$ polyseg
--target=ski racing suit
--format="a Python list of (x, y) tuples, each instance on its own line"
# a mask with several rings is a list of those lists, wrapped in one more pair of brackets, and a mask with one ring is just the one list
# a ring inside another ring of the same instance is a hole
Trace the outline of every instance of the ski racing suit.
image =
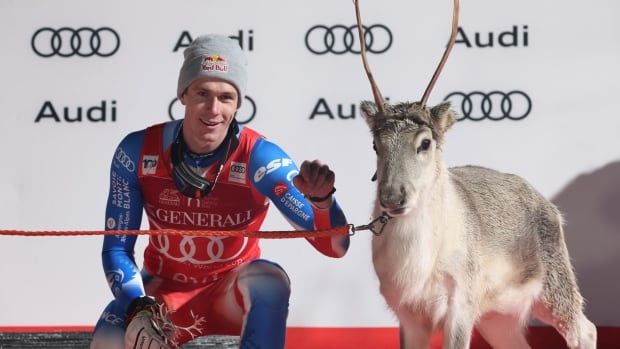
[[(141, 271), (135, 263), (133, 251), (138, 235), (112, 235), (104, 237), (102, 252), (103, 269), (114, 298), (105, 309), (96, 325), (93, 342), (105, 343), (101, 347), (121, 346), (128, 306), (132, 300), (145, 295), (151, 296), (167, 308), (169, 317), (180, 330), (175, 335), (175, 342), (180, 345), (196, 337), (210, 334), (241, 335), (241, 348), (283, 348), (290, 291), (289, 278), (279, 265), (260, 258), (259, 239), (243, 237), (198, 237), (167, 235), (152, 235), (144, 252), (144, 264)], [(293, 185), (292, 180), (298, 172), (298, 167), (281, 148), (250, 128), (241, 126), (235, 135), (238, 146), (227, 157), (213, 190), (206, 196), (199, 198), (188, 197), (178, 191), (171, 175), (170, 146), (181, 126), (181, 120), (156, 125), (127, 135), (117, 147), (111, 165), (109, 194), (106, 211), (106, 229), (139, 230), (144, 209), (151, 229), (202, 230), (259, 230), (271, 201), (296, 229), (311, 230), (331, 228), (347, 224), (344, 215), (334, 198), (330, 207), (324, 210), (314, 207)], [(347, 235), (306, 239), (320, 252), (331, 257), (342, 257), (350, 244)], [(212, 182), (225, 148), (221, 146), (211, 154), (200, 156), (185, 154), (183, 161), (193, 168), (206, 169), (205, 177)]]

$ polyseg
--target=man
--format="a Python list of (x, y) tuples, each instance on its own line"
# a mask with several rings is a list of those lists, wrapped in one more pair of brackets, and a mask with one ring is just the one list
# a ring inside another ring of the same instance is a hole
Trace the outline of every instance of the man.
[[(125, 137), (117, 148), (111, 167), (111, 182), (106, 214), (106, 229), (140, 229), (143, 208), (153, 229), (258, 230), (266, 215), (270, 200), (295, 228), (310, 230), (346, 225), (345, 217), (334, 198), (334, 173), (320, 161), (304, 162), (299, 169), (282, 149), (253, 130), (236, 124), (235, 114), (243, 99), (246, 87), (246, 60), (237, 42), (224, 36), (206, 35), (195, 39), (184, 53), (185, 60), (180, 71), (177, 94), (185, 109), (185, 119), (153, 126)], [(121, 235), (104, 237), (102, 257), (105, 274), (115, 298), (106, 308), (96, 326), (91, 348), (173, 348), (199, 336), (214, 334), (241, 334), (241, 348), (283, 348), (290, 290), (288, 276), (279, 265), (259, 258), (260, 252), (257, 239), (238, 237), (151, 236), (144, 254), (144, 267), (140, 273), (133, 257), (136, 235)], [(315, 248), (327, 256), (342, 257), (348, 249), (349, 239), (345, 236), (307, 239)]]

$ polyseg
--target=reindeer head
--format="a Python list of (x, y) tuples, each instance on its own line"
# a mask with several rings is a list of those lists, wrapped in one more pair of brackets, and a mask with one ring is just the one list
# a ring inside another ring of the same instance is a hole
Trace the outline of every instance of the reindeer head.
[(374, 147), (378, 157), (376, 177), (379, 181), (377, 199), (382, 210), (393, 216), (404, 215), (418, 205), (419, 195), (427, 187), (432, 185), (442, 164), (438, 151), (442, 145), (445, 132), (456, 121), (456, 116), (449, 103), (445, 102), (429, 109), (425, 103), (447, 59), (456, 38), (458, 26), (459, 0), (454, 0), (454, 8), (451, 39), (420, 102), (391, 104), (385, 102), (375, 82), (368, 65), (358, 0), (354, 0), (355, 5), (362, 60), (371, 85), (375, 103), (367, 101), (360, 103), (361, 111), (371, 130), (373, 137)]
[(419, 197), (419, 193), (434, 182), (441, 160), (437, 153), (443, 142), (443, 136), (445, 132), (456, 120), (455, 115), (448, 102), (443, 103), (429, 109), (417, 103), (384, 104), (384, 113), (379, 113), (375, 103), (366, 101), (361, 104), (362, 113), (371, 129), (377, 158), (378, 200), (381, 208), (392, 216), (403, 215), (416, 206)]

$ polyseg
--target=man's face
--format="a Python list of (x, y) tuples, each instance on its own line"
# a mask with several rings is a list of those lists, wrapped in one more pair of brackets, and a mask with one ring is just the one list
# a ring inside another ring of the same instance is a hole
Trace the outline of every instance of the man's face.
[(183, 136), (189, 148), (192, 152), (201, 154), (213, 151), (221, 144), (234, 117), (238, 106), (238, 94), (236, 88), (231, 84), (222, 80), (210, 78), (203, 78), (193, 82), (182, 96), (180, 100), (185, 107), (185, 116), (183, 124)]

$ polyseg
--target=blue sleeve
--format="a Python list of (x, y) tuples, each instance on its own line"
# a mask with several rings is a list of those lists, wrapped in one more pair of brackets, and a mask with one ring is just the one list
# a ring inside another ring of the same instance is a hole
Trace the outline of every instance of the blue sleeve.
[[(269, 198), (279, 210), (296, 229), (312, 230), (317, 228), (317, 213), (299, 190), (293, 184), (292, 180), (299, 172), (298, 167), (280, 147), (273, 143), (264, 139), (259, 139), (252, 150), (249, 163), (249, 174), (251, 183), (261, 193)], [(321, 253), (331, 256), (342, 256), (348, 248), (349, 241), (348, 237), (344, 238), (339, 237), (332, 239), (327, 238), (322, 241), (310, 241)], [(346, 219), (342, 210), (335, 200), (329, 209), (327, 225), (331, 228), (346, 225)]]
[[(346, 225), (347, 221), (335, 198), (328, 210), (320, 210), (313, 207), (293, 184), (293, 179), (299, 172), (299, 168), (280, 147), (264, 139), (259, 139), (255, 144), (250, 154), (249, 169), (250, 181), (258, 191), (269, 198), (296, 229), (310, 230), (332, 228)], [(319, 238), (307, 238), (308, 242), (324, 255), (337, 258), (344, 256), (349, 248), (349, 236), (338, 235)]]
[(253, 147), (250, 157), (249, 169), (250, 181), (257, 190), (271, 200), (293, 226), (298, 229), (311, 230), (313, 226), (314, 217), (312, 209), (310, 205), (303, 196), (293, 185), (292, 180), (299, 172), (298, 167), (280, 147), (264, 139), (259, 139)]
[[(145, 132), (141, 131), (130, 134), (124, 138), (116, 149), (111, 163), (109, 193), (106, 207), (105, 224), (106, 230), (134, 230), (140, 228), (143, 208), (142, 196), (138, 180), (138, 165)], [(107, 281), (120, 309), (125, 310), (131, 300), (145, 294), (139, 270), (134, 261), (134, 248), (138, 235), (111, 235), (104, 237), (102, 252), (102, 262)]]

